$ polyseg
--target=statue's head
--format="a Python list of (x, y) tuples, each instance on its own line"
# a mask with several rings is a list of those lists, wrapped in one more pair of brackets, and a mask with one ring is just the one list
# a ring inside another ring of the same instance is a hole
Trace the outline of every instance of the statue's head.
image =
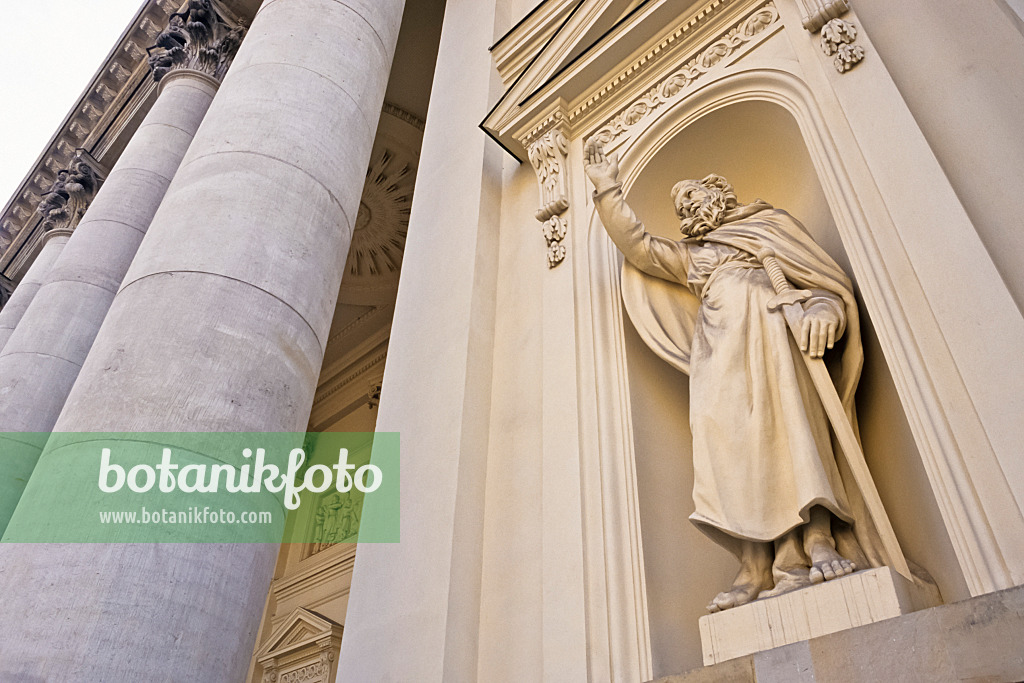
[(738, 203), (733, 186), (721, 176), (711, 174), (700, 180), (683, 180), (673, 186), (671, 194), (676, 213), (681, 220), (680, 229), (685, 237), (701, 237), (720, 226), (725, 211), (737, 207)]

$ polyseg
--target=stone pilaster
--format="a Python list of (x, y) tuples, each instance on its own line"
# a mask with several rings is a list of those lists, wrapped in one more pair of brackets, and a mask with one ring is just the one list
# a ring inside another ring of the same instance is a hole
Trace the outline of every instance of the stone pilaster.
[[(43, 200), (44, 226), (58, 227), (68, 220), (81, 221), (52, 265), (0, 354), (0, 431), (6, 457), (0, 463), (0, 530), (5, 528), (39, 456), (35, 438), (21, 438), (18, 434), (51, 431), (140, 244), (219, 86), (218, 78), (238, 42), (238, 32), (224, 28), (205, 0), (192, 0), (189, 9), (171, 20), (185, 25), (182, 52), (197, 51), (206, 56), (179, 63), (159, 74), (159, 96), (87, 209), (70, 189), (86, 181), (69, 170), (62, 187), (49, 193)], [(174, 23), (159, 38), (164, 42)], [(219, 22), (210, 27), (211, 15)]]
[[(145, 239), (122, 284), (55, 427), (59, 431), (292, 431), (306, 428), (402, 17), (403, 0), (265, 0)], [(49, 680), (185, 680), (201, 683), (240, 680), (247, 669), (278, 550), (276, 545), (125, 544), (121, 545), (0, 545), (0, 589), (8, 613), (23, 616), (0, 624), (0, 659), (8, 669)], [(96, 482), (83, 482), (83, 490), (52, 493), (65, 506), (90, 493)]]

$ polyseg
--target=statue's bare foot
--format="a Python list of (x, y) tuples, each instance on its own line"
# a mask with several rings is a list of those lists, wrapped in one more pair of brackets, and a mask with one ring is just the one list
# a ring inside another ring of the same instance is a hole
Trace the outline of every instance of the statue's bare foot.
[(758, 595), (758, 599), (769, 598), (810, 586), (812, 583), (806, 570), (801, 572), (788, 572), (784, 578), (776, 582), (774, 587), (768, 590), (764, 590)]
[(774, 584), (769, 570), (750, 572), (741, 569), (731, 589), (720, 593), (707, 605), (707, 610), (712, 613), (742, 605), (751, 602), (756, 599), (763, 590), (770, 588)]
[(809, 576), (810, 581), (815, 584), (852, 574), (856, 569), (855, 563), (843, 557), (826, 541), (820, 541), (812, 544), (809, 550), (811, 565)]

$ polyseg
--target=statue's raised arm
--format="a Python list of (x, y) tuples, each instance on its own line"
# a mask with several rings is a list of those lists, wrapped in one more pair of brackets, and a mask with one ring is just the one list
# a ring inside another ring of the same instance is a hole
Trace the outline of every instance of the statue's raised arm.
[(674, 282), (685, 283), (687, 270), (686, 252), (677, 242), (649, 234), (631, 208), (626, 204), (618, 178), (619, 168), (617, 160), (606, 155), (602, 144), (594, 139), (586, 143), (584, 150), (585, 171), (595, 188), (594, 201), (601, 221), (609, 235), (628, 261), (645, 273)]

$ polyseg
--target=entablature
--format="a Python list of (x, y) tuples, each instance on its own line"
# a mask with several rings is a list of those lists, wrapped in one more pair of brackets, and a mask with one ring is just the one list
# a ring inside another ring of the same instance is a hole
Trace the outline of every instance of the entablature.
[[(533, 143), (555, 128), (570, 138), (600, 130), (609, 125), (622, 127), (653, 104), (642, 100), (667, 77), (679, 77), (667, 90), (674, 97), (690, 82), (723, 61), (731, 60), (782, 26), (773, 3), (762, 0), (712, 0), (684, 5), (670, 0), (647, 0), (629, 11), (590, 45), (577, 42), (588, 33), (568, 28), (582, 14), (589, 14), (591, 24), (598, 22), (596, 7), (615, 17), (611, 2), (585, 1), (498, 102), (481, 126), (518, 159), (525, 160)], [(552, 71), (552, 66), (572, 53), (577, 55)]]
[[(34, 258), (40, 219), (36, 210), (43, 195), (48, 191), (59, 171), (68, 167), (80, 150), (94, 157), (101, 169), (110, 169), (153, 101), (156, 87), (149, 75), (148, 50), (167, 25), (171, 15), (185, 7), (187, 0), (146, 0), (105, 59), (0, 215), (0, 274), (14, 281), (18, 281)], [(234, 26), (252, 17), (256, 9), (254, 0), (213, 0), (214, 7)]]

